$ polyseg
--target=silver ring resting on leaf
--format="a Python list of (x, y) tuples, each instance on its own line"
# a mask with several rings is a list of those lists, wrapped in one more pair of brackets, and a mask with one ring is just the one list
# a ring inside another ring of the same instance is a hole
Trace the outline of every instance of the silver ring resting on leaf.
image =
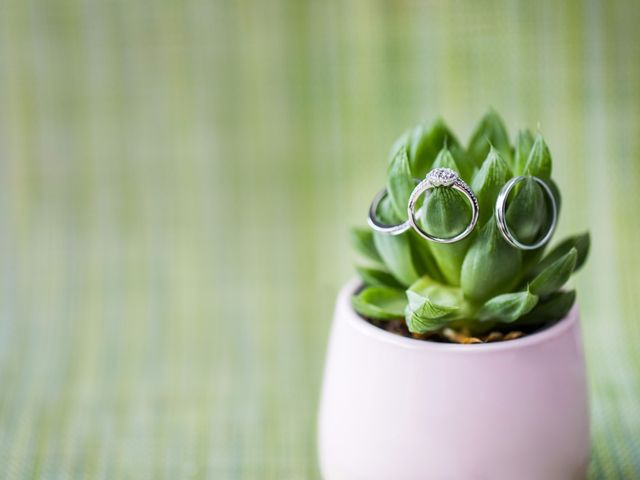
[[(398, 225), (388, 225), (380, 221), (377, 216), (377, 211), (379, 206), (383, 199), (387, 196), (388, 192), (387, 188), (385, 187), (377, 193), (372, 202), (369, 209), (368, 220), (368, 225), (374, 230), (380, 233), (391, 235), (399, 235), (405, 232), (411, 228), (411, 225), (408, 220)], [(419, 183), (419, 179), (414, 179), (415, 183)]]
[[(479, 209), (478, 202), (472, 190), (458, 175), (455, 171), (447, 168), (437, 168), (430, 171), (422, 181), (418, 184), (411, 194), (408, 204), (408, 221), (418, 234), (428, 240), (439, 243), (454, 243), (463, 239), (471, 233), (477, 224), (479, 213)], [(472, 217), (470, 222), (462, 232), (452, 237), (447, 238), (437, 237), (428, 233), (419, 226), (417, 221), (415, 207), (421, 195), (428, 190), (435, 187), (449, 187), (458, 191), (464, 195), (470, 203), (472, 210)]]
[[(495, 215), (498, 228), (503, 237), (510, 245), (523, 250), (533, 250), (541, 247), (549, 241), (556, 227), (557, 221), (557, 205), (553, 193), (547, 183), (535, 176), (518, 176), (509, 180), (502, 188), (498, 195), (495, 207)], [(533, 180), (540, 185), (550, 201), (552, 218), (549, 229), (543, 237), (538, 241), (532, 244), (524, 244), (517, 239), (510, 230), (506, 222), (506, 202), (510, 192), (518, 183), (529, 178)]]

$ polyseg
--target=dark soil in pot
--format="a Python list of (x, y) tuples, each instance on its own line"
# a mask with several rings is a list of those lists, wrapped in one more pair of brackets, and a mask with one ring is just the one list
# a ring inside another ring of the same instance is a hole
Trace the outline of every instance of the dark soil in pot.
[(417, 334), (409, 332), (406, 323), (403, 319), (386, 320), (386, 321), (364, 318), (364, 320), (377, 327), (396, 335), (421, 340), (443, 343), (476, 344), (487, 343), (512, 340), (536, 333), (556, 323), (555, 321), (541, 325), (519, 327), (517, 330), (507, 328), (499, 329), (495, 329), (485, 334), (477, 336), (471, 336), (467, 332), (454, 330), (450, 328), (446, 328), (441, 331), (427, 334)]

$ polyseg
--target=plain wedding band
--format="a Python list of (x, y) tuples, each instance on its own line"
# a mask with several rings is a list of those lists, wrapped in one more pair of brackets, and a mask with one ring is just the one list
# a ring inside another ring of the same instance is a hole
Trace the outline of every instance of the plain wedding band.
[[(497, 225), (503, 237), (510, 245), (523, 250), (533, 250), (539, 248), (547, 243), (550, 239), (556, 227), (557, 221), (557, 205), (553, 193), (547, 183), (535, 176), (518, 176), (509, 180), (502, 188), (498, 195), (495, 207), (495, 213)], [(538, 241), (532, 244), (525, 244), (519, 241), (514, 235), (509, 228), (506, 221), (506, 202), (510, 192), (517, 184), (526, 179), (531, 179), (540, 185), (550, 200), (552, 218), (550, 226), (545, 235)]]
[[(380, 233), (391, 235), (399, 235), (407, 231), (412, 227), (408, 220), (398, 225), (387, 225), (380, 221), (377, 216), (377, 211), (379, 206), (383, 199), (387, 196), (388, 192), (387, 188), (385, 187), (376, 194), (369, 208), (368, 221), (369, 226), (374, 230)], [(419, 183), (419, 179), (414, 179), (415, 183)]]

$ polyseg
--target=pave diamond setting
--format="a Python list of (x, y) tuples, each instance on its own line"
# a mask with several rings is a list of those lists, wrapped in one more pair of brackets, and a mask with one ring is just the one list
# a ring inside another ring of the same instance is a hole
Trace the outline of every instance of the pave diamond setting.
[(442, 187), (440, 186), (448, 187), (452, 186), (459, 178), (456, 172), (451, 169), (447, 168), (436, 168), (429, 172), (426, 178), (432, 186), (437, 187)]

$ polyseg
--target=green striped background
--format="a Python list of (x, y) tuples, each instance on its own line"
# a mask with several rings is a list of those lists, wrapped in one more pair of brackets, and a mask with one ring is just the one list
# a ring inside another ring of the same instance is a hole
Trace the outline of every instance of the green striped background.
[(334, 296), (353, 271), (346, 227), (362, 222), (368, 201), (383, 182), (387, 147), (405, 127), (440, 114), (465, 137), (489, 105), (502, 112), (510, 128), (540, 127), (550, 144), (565, 199), (560, 234), (590, 229), (593, 235), (592, 259), (577, 280), (591, 380), (594, 450), (591, 478), (640, 479), (640, 223), (640, 5), (637, 1), (323, 1), (264, 1), (2, 0), (0, 8), (0, 477), (11, 479), (126, 478), (317, 479), (314, 432), (322, 363)]

